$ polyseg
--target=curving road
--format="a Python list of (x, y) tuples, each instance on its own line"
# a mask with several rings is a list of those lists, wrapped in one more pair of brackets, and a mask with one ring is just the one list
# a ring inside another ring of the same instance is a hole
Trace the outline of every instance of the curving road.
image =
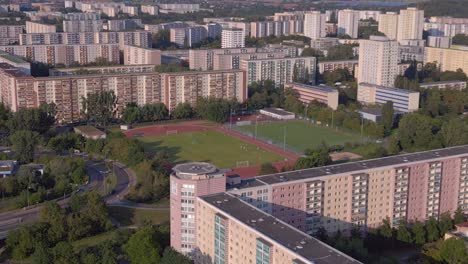
[[(115, 186), (111, 192), (103, 197), (105, 201), (108, 205), (119, 205), (123, 203), (127, 204), (127, 206), (131, 206), (133, 204), (122, 200), (129, 191), (130, 187), (136, 183), (136, 178), (134, 172), (125, 165), (118, 162), (114, 162), (110, 160), (105, 161), (114, 163), (112, 169), (116, 176), (117, 181)], [(43, 204), (38, 205), (29, 207), (28, 209), (25, 208), (7, 212), (0, 213), (0, 239), (6, 238), (8, 231), (16, 228), (21, 224), (36, 222)], [(81, 155), (86, 161), (86, 167), (90, 180), (88, 184), (80, 187), (77, 192), (95, 190), (101, 193), (107, 193), (107, 188), (105, 180), (105, 176), (108, 172), (104, 161), (92, 161), (88, 160), (86, 155)], [(57, 200), (60, 206), (64, 207), (68, 206), (69, 199), (68, 197), (64, 197)]]

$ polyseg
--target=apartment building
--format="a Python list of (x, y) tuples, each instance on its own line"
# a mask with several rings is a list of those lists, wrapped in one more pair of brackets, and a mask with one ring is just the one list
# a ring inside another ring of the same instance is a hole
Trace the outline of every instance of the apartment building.
[(322, 103), (334, 110), (337, 110), (339, 103), (339, 94), (337, 89), (331, 87), (325, 86), (315, 86), (298, 83), (287, 83), (284, 87), (289, 88), (296, 92), (299, 100), (305, 104), (309, 104), (310, 102), (315, 101)]
[(278, 48), (241, 48), (219, 49), (189, 49), (189, 65), (191, 70), (211, 70), (234, 69), (239, 69), (241, 59), (270, 58), (282, 58), (291, 56), (295, 56), (296, 51), (291, 52), (291, 49), (286, 47), (282, 47)]
[(338, 38), (322, 38), (318, 39), (312, 39), (310, 43), (310, 47), (318, 50), (323, 52), (326, 56), (326, 54), (328, 51), (328, 49), (334, 46), (339, 45), (339, 41)]
[(382, 12), (381, 11), (373, 10), (359, 10), (359, 19), (362, 20), (371, 20), (378, 21), (380, 24), (380, 16)]
[(245, 38), (244, 33), (242, 29), (232, 28), (230, 29), (222, 29), (221, 46), (223, 48), (244, 48), (245, 46)]
[(385, 37), (371, 36), (369, 40), (361, 40), (359, 50), (359, 63), (358, 80), (359, 82), (368, 83), (390, 87), (394, 86), (395, 79), (398, 74), (398, 57), (399, 47), (397, 41), (393, 41)]
[(299, 80), (310, 83), (315, 83), (316, 61), (316, 57), (298, 57), (294, 58), (279, 58), (253, 59), (241, 60), (240, 69), (246, 71), (247, 75), (247, 84), (249, 85), (254, 82), (258, 83), (263, 81), (270, 80), (274, 82), (276, 87), (281, 87), (287, 83)]
[(458, 34), (468, 34), (468, 19), (464, 18), (442, 17), (430, 17), (429, 20), (424, 23), (424, 30), (427, 31), (430, 36), (440, 36), (453, 37)]
[(144, 31), (132, 31), (130, 32), (84, 32), (70, 33), (66, 32), (48, 33), (34, 33), (22, 34), (19, 36), (19, 40), (20, 45), (67, 45), (100, 44), (118, 44), (121, 50), (126, 45), (130, 45), (145, 48), (151, 47), (152, 41), (150, 32)]
[(55, 25), (52, 25), (40, 23), (36, 22), (26, 21), (26, 33), (52, 33), (56, 32), (56, 28)]
[(358, 92), (357, 97), (358, 101), (364, 104), (384, 104), (388, 101), (392, 101), (394, 109), (401, 112), (411, 112), (419, 110), (419, 104), (420, 96), (419, 92), (408, 90), (388, 87), (365, 83), (359, 83), (358, 88)]
[(313, 40), (313, 39), (317, 39), (326, 37), (326, 32), (325, 28), (326, 20), (326, 15), (322, 14), (318, 11), (312, 11), (314, 12), (309, 12), (305, 13), (304, 26), (304, 36), (308, 37)]
[(354, 74), (355, 70), (355, 69), (358, 65), (359, 60), (341, 60), (337, 61), (329, 61), (319, 62), (318, 65), (318, 69), (320, 74), (322, 74), (327, 71), (330, 72), (334, 71), (338, 69), (347, 69), (350, 74)]
[(158, 12), (163, 13), (177, 13), (181, 14), (186, 13), (190, 13), (197, 12), (201, 10), (199, 4), (158, 4), (160, 11)]
[(141, 47), (126, 45), (123, 50), (124, 50), (124, 64), (127, 65), (138, 65), (145, 64), (156, 65), (160, 65), (161, 63), (161, 51), (156, 49), (145, 48)]
[(398, 19), (398, 30), (397, 39), (398, 41), (407, 40), (418, 40), (423, 38), (424, 22), (424, 11), (416, 8), (408, 8), (404, 10), (401, 10)]
[(170, 205), (171, 233), (170, 235), (171, 245), (174, 249), (187, 254), (192, 252), (196, 247), (196, 226), (197, 210), (196, 197), (216, 193), (223, 193), (226, 189), (226, 176), (212, 164), (201, 162), (191, 162), (177, 165), (173, 168), (173, 172), (170, 177)]
[(358, 38), (359, 15), (359, 11), (358, 11), (346, 9), (344, 10), (340, 10), (338, 13), (338, 23), (337, 34), (340, 35), (349, 35), (352, 39)]
[(141, 12), (144, 13), (151, 15), (158, 15), (159, 13), (159, 7), (156, 5), (142, 5), (141, 8)]
[(121, 114), (125, 106), (129, 103), (135, 103), (141, 106), (147, 104), (160, 102), (165, 104), (172, 111), (178, 104), (187, 102), (195, 106), (198, 97), (203, 96), (229, 99), (234, 98), (243, 103), (247, 98), (247, 87), (245, 83), (245, 73), (240, 70), (200, 72), (168, 73), (163, 74), (155, 72), (133, 73), (118, 73), (48, 77), (35, 78), (8, 64), (0, 64), (0, 93), (2, 102), (13, 111), (20, 109), (37, 107), (42, 103), (55, 103), (57, 107), (57, 120), (61, 123), (67, 123), (77, 121), (81, 118), (82, 104), (82, 98), (86, 98), (89, 94), (101, 91), (113, 91), (117, 98), (117, 115)]
[(102, 22), (101, 17), (99, 13), (69, 13), (63, 15), (63, 32), (70, 32), (74, 33), (81, 32), (98, 32), (102, 30)]
[(441, 82), (421, 83), (419, 86), (424, 89), (448, 89), (459, 90), (463, 90), (467, 88), (467, 84), (466, 81), (439, 81)]
[(387, 13), (379, 15), (378, 31), (384, 33), (386, 37), (387, 37), (391, 40), (396, 40), (398, 35), (398, 19), (399, 15), (397, 13), (393, 12), (387, 12)]
[(248, 204), (240, 198), (228, 193), (219, 193), (196, 198), (195, 204), (197, 208), (196, 221), (196, 246), (192, 255), (195, 263), (263, 263), (323, 264), (330, 263), (350, 264), (360, 262), (329, 246), (279, 219)]
[(465, 72), (468, 72), (468, 49), (464, 47), (460, 46), (452, 46), (450, 49), (426, 47), (424, 53), (424, 63), (428, 63), (435, 62), (440, 66), (441, 71), (456, 71), (457, 69), (461, 69)]
[(262, 176), (233, 187), (229, 192), (258, 208), (308, 234), (312, 234), (321, 227), (325, 228), (329, 233), (348, 232), (356, 225), (365, 228), (377, 228), (387, 216), (395, 227), (401, 219), (410, 222), (417, 221), (424, 221), (432, 216), (437, 218), (445, 212), (453, 213), (459, 206), (466, 214), (468, 210), (468, 196), (466, 192), (468, 188), (468, 145), (442, 149), (342, 164)]
[(101, 12), (107, 16), (112, 18), (118, 16), (119, 12), (119, 8), (114, 6), (105, 6), (101, 8)]
[(67, 66), (73, 63), (86, 64), (93, 62), (98, 58), (104, 58), (111, 62), (119, 63), (120, 60), (119, 55), (119, 44), (95, 44), (73, 45), (54, 45), (42, 45), (0, 46), (0, 51), (4, 51), (13, 55), (26, 58), (28, 60), (40, 62), (52, 65), (63, 64)]
[(250, 25), (250, 36), (254, 38), (261, 38), (273, 35), (275, 35), (275, 21), (258, 21), (256, 22), (251, 22)]
[(447, 36), (428, 36), (427, 41), (427, 46), (431, 47), (440, 48), (450, 48), (452, 44), (452, 38)]
[(80, 75), (103, 74), (118, 74), (123, 73), (121, 74), (132, 73), (150, 73), (155, 72), (155, 65), (145, 64), (143, 65), (122, 65), (112, 66), (98, 67), (100, 66), (92, 67), (65, 68), (57, 68), (49, 69), (49, 76), (61, 76)]
[(128, 14), (130, 16), (137, 16), (139, 13), (138, 7), (136, 6), (125, 6), (123, 7), (122, 7), (121, 11), (123, 12), (121, 13)]
[(0, 25), (0, 45), (10, 45), (17, 44), (19, 41), (19, 35), (22, 34), (25, 29), (25, 26), (21, 25)]
[(208, 37), (208, 33), (206, 28), (203, 26), (190, 26), (192, 27), (178, 28), (171, 28), (170, 31), (170, 41), (182, 47), (184, 46), (189, 47), (191, 47), (196, 44), (204, 40)]
[(107, 30), (110, 31), (117, 31), (132, 30), (139, 29), (144, 27), (142, 23), (141, 19), (121, 19), (119, 20), (108, 20), (107, 23)]

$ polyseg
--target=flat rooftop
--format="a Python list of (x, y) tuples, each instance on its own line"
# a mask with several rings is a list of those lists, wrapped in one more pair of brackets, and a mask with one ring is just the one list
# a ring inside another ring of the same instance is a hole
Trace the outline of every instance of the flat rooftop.
[(2, 57), (14, 63), (25, 63), (29, 64), (30, 63), (26, 61), (17, 56), (10, 54), (6, 52), (0, 51), (0, 57)]
[(455, 84), (466, 83), (466, 81), (453, 80), (451, 81), (441, 81), (437, 82), (423, 83), (418, 84), (421, 86), (441, 85), (442, 84)]
[(173, 166), (173, 171), (179, 176), (181, 175), (179, 174), (190, 175), (204, 175), (216, 173), (218, 170), (215, 166), (209, 163), (205, 162), (188, 162), (190, 163), (185, 163), (179, 164), (174, 167)]
[(359, 83), (359, 85), (374, 87), (381, 89), (390, 91), (394, 91), (407, 94), (418, 93), (420, 92), (409, 90), (397, 88), (389, 87), (378, 85), (371, 84), (367, 83)]
[(294, 115), (294, 113), (286, 111), (280, 108), (265, 108), (260, 110), (264, 111), (269, 112), (277, 115), (284, 116)]
[(297, 181), (311, 179), (324, 176), (345, 173), (351, 174), (357, 172), (381, 167), (404, 166), (407, 164), (438, 159), (448, 158), (452, 156), (468, 156), (468, 145), (454, 147), (413, 153), (375, 159), (352, 162), (307, 169), (261, 176), (256, 177), (247, 184), (236, 186), (237, 189), (249, 188), (255, 186), (275, 184), (291, 181)]
[(279, 244), (287, 248), (294, 253), (303, 257), (313, 263), (322, 264), (341, 263), (339, 264), (354, 263), (360, 263), (360, 262), (308, 235), (270, 215), (244, 202), (238, 198), (226, 193), (220, 193), (201, 197), (199, 198), (217, 208), (224, 213), (234, 218)]
[(31, 77), (31, 78), (33, 77), (29, 75), (22, 71), (18, 68), (11, 65), (7, 63), (0, 63), (0, 69), (2, 70), (8, 74), (15, 77)]
[(332, 92), (338, 92), (338, 90), (329, 86), (321, 86), (309, 85), (300, 83), (292, 82), (294, 83), (289, 83), (285, 85), (293, 85), (301, 88), (313, 90), (316, 90), (329, 93)]
[(105, 132), (104, 132), (100, 130), (95, 127), (91, 126), (79, 126), (75, 127), (75, 130), (82, 134), (89, 136), (100, 136), (105, 135)]

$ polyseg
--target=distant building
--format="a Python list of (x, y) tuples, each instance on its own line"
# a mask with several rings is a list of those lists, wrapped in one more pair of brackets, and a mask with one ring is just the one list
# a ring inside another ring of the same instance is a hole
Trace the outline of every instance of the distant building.
[(315, 39), (324, 38), (326, 35), (326, 30), (325, 26), (326, 22), (326, 15), (322, 14), (318, 11), (312, 11), (314, 12), (309, 12), (305, 13), (304, 26), (304, 36), (308, 37), (313, 40)]
[(361, 40), (359, 50), (359, 61), (358, 82), (369, 83), (393, 88), (395, 79), (398, 74), (398, 51), (399, 46), (397, 42), (384, 37), (371, 36), (369, 40)]
[(100, 139), (105, 139), (106, 137), (106, 133), (92, 126), (79, 126), (74, 128), (75, 133), (79, 134), (85, 138), (87, 139), (91, 139), (95, 140)]
[(441, 36), (428, 36), (427, 44), (429, 47), (442, 48), (450, 48), (452, 41), (451, 37)]
[(287, 83), (299, 80), (304, 80), (304, 82), (315, 83), (316, 61), (316, 57), (298, 57), (294, 58), (277, 58), (255, 59), (250, 59), (242, 60), (239, 68), (247, 72), (247, 83), (248, 85), (254, 82), (260, 82), (270, 80), (274, 82), (276, 87), (281, 87)]
[(424, 63), (429, 63), (436, 62), (440, 67), (441, 71), (455, 71), (461, 68), (466, 74), (468, 71), (468, 48), (462, 47), (452, 46), (452, 48), (448, 49), (428, 47), (425, 48), (424, 57)]
[(415, 111), (419, 109), (419, 104), (420, 96), (419, 92), (409, 90), (399, 89), (364, 83), (359, 83), (358, 88), (358, 92), (357, 97), (358, 101), (364, 104), (384, 104), (388, 101), (392, 101), (394, 109), (398, 111), (405, 112), (411, 112)]
[(319, 62), (318, 65), (318, 69), (320, 74), (322, 74), (327, 71), (330, 72), (334, 71), (338, 69), (347, 69), (350, 74), (354, 73), (355, 69), (358, 65), (358, 60), (340, 60), (338, 61), (327, 61)]
[(161, 51), (156, 49), (143, 48), (139, 47), (126, 45), (124, 48), (124, 64), (127, 65), (140, 65), (145, 64), (156, 65), (160, 65), (161, 63)]
[(245, 46), (245, 38), (243, 30), (241, 29), (232, 28), (232, 29), (222, 29), (221, 46), (223, 48), (244, 48)]
[(359, 15), (359, 11), (358, 11), (346, 9), (344, 10), (340, 10), (338, 13), (338, 29), (337, 34), (340, 35), (348, 35), (352, 38), (358, 38)]
[(424, 11), (419, 9), (411, 7), (400, 11), (398, 19), (398, 30), (397, 39), (399, 42), (403, 40), (419, 40), (423, 38), (424, 24)]
[(259, 110), (260, 114), (276, 119), (281, 120), (291, 120), (295, 119), (295, 114), (293, 113), (280, 108), (266, 108)]
[(27, 21), (26, 22), (26, 32), (29, 33), (51, 33), (56, 32), (56, 28), (55, 25), (44, 24), (35, 22)]
[(0, 163), (0, 178), (5, 178), (13, 175), (16, 173), (18, 166), (17, 161), (13, 160), (1, 160)]
[(18, 44), (19, 42), (19, 35), (22, 34), (25, 29), (25, 26), (21, 25), (0, 25), (0, 45), (11, 45)]
[(121, 9), (122, 13), (127, 14), (130, 16), (137, 16), (139, 12), (138, 11), (138, 7), (136, 6), (125, 6)]
[(192, 162), (177, 165), (173, 168), (173, 172), (170, 177), (170, 225), (170, 236), (171, 246), (180, 252), (187, 254), (195, 250), (197, 243), (197, 221), (203, 221), (202, 219), (197, 220), (198, 210), (196, 202), (197, 197), (223, 192), (226, 190), (226, 176), (212, 164), (201, 162)]
[(321, 38), (319, 39), (315, 39), (311, 40), (310, 45), (311, 48), (321, 51), (326, 55), (326, 54), (330, 48), (334, 46), (339, 45), (339, 42), (337, 38)]
[(397, 13), (393, 12), (388, 12), (385, 14), (380, 14), (379, 16), (378, 31), (384, 33), (386, 37), (387, 37), (391, 40), (396, 40), (398, 35), (398, 19), (399, 15)]
[(323, 86), (316, 86), (308, 85), (297, 83), (288, 83), (285, 87), (290, 88), (296, 92), (299, 97), (298, 98), (302, 103), (308, 104), (312, 101), (316, 101), (324, 104), (334, 110), (337, 110), (339, 102), (339, 93), (337, 89), (331, 87)]
[(20, 57), (13, 55), (10, 54), (3, 51), (0, 51), (0, 63), (6, 63), (18, 68), (19, 69), (23, 72), (27, 74), (31, 74), (31, 64)]
[(441, 82), (423, 83), (419, 84), (420, 87), (424, 89), (446, 89), (463, 90), (467, 88), (467, 84), (466, 81), (439, 81)]
[(141, 12), (144, 13), (151, 15), (158, 15), (159, 13), (159, 7), (156, 5), (142, 5), (141, 8)]

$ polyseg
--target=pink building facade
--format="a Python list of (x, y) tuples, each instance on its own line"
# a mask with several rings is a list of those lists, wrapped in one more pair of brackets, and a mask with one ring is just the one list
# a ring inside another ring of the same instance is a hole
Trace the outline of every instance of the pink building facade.
[(274, 216), (302, 231), (312, 234), (322, 227), (331, 233), (339, 231), (347, 232), (357, 225), (363, 229), (379, 227), (387, 216), (395, 227), (401, 221), (424, 221), (431, 217), (437, 218), (444, 213), (453, 213), (458, 207), (468, 214), (468, 145), (443, 149), (342, 164), (303, 170), (260, 176), (232, 188), (227, 191), (261, 210)]
[(196, 243), (196, 197), (217, 193), (225, 192), (226, 188), (226, 179), (225, 175), (212, 165), (208, 163), (198, 162), (194, 162), (176, 165), (173, 169), (173, 173), (170, 177), (170, 225), (171, 235), (170, 239), (172, 247), (180, 252), (187, 254), (191, 253), (195, 247)]

